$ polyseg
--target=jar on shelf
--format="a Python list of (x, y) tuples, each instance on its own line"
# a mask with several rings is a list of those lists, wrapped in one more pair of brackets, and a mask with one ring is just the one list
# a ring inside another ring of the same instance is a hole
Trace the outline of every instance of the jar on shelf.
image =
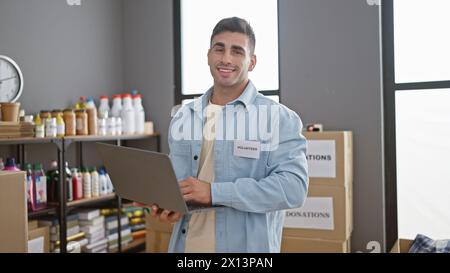
[(57, 123), (56, 118), (47, 118), (45, 124), (45, 136), (53, 138), (57, 136)]
[(80, 135), (84, 136), (88, 135), (88, 117), (87, 113), (85, 109), (79, 109), (75, 111), (76, 117), (76, 135)]
[(97, 129), (98, 131), (97, 116), (97, 111), (95, 107), (91, 107), (87, 109), (88, 121), (88, 134), (91, 135), (96, 135), (98, 134)]
[(38, 138), (44, 138), (45, 136), (45, 125), (42, 121), (40, 117), (40, 115), (36, 115), (35, 124), (35, 137)]
[(76, 134), (76, 117), (75, 112), (71, 109), (65, 109), (63, 113), (63, 117), (65, 125), (65, 135), (68, 136), (75, 136)]
[(45, 125), (46, 121), (46, 119), (48, 119), (52, 117), (51, 112), (48, 110), (41, 110), (39, 115), (43, 124)]
[(62, 116), (63, 112), (60, 110), (54, 110), (51, 112), (51, 116), (52, 118), (56, 118), (59, 117), (57, 116), (61, 114)]
[(57, 137), (64, 137), (65, 135), (65, 124), (63, 119), (63, 115), (60, 113), (59, 112), (56, 118), (57, 130)]

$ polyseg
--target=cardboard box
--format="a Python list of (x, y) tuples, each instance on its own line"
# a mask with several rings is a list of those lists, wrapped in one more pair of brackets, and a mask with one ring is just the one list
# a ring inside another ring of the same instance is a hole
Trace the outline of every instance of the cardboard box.
[(22, 171), (18, 172), (0, 171), (0, 249), (0, 253), (3, 252), (26, 253), (27, 249), (27, 239), (28, 235), (27, 226), (28, 219), (27, 210), (26, 182), (25, 179), (26, 173)]
[(170, 240), (172, 232), (173, 226), (172, 224), (168, 224), (162, 223), (148, 214), (146, 217), (146, 231), (147, 229), (146, 238), (146, 252), (153, 253), (167, 253)]
[(148, 231), (147, 230), (146, 237), (146, 252), (149, 253), (166, 253), (168, 252), (168, 248), (171, 236), (171, 233), (149, 231)]
[(402, 239), (398, 239), (391, 250), (390, 253), (409, 253), (409, 249), (411, 248), (413, 241), (414, 240)]
[(352, 132), (348, 131), (338, 131), (334, 132), (331, 131), (327, 132), (302, 132), (308, 141), (307, 155), (308, 163), (308, 168), (310, 185), (343, 186), (349, 186), (353, 180), (353, 139)]
[(30, 220), (32, 221), (28, 221), (28, 230), (38, 229), (36, 228), (40, 227), (38, 225), (38, 220)]
[(286, 210), (286, 216), (284, 224), (283, 235), (293, 237), (328, 240), (345, 241), (350, 238), (353, 227), (352, 187), (320, 186), (309, 185), (308, 196), (303, 207), (295, 209)]
[(49, 253), (50, 251), (50, 231), (48, 226), (44, 227), (41, 227), (29, 230), (28, 233), (28, 243), (27, 252), (30, 253)]
[(281, 249), (281, 253), (351, 253), (350, 243), (350, 239), (343, 241), (330, 241), (326, 240), (314, 239), (303, 238), (297, 237), (283, 236), (282, 240)]

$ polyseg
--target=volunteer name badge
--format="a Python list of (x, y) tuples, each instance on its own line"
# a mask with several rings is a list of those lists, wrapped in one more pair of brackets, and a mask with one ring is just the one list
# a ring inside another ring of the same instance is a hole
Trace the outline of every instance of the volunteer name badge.
[(261, 145), (259, 141), (253, 141), (235, 140), (234, 143), (234, 156), (250, 158), (255, 159), (260, 159)]

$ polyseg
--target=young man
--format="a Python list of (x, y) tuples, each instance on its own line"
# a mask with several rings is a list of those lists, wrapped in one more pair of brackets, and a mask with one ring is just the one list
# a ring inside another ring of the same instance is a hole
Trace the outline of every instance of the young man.
[(306, 140), (301, 134), (302, 124), (298, 115), (286, 107), (271, 100), (258, 93), (255, 87), (248, 78), (248, 73), (254, 69), (257, 62), (255, 54), (255, 38), (252, 28), (245, 20), (234, 17), (221, 20), (213, 30), (208, 57), (208, 63), (215, 84), (203, 96), (181, 108), (171, 122), (169, 133), (170, 156), (185, 200), (189, 203), (193, 203), (213, 208), (183, 215), (153, 206), (152, 215), (161, 221), (175, 223), (169, 247), (169, 252), (279, 252), (284, 218), (283, 210), (302, 206), (307, 194), (308, 185), (306, 153)]

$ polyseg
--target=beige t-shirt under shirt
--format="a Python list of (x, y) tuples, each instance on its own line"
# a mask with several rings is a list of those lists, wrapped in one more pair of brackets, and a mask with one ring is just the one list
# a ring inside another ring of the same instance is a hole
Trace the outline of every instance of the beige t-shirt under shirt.
[[(215, 210), (208, 210), (206, 211), (197, 212), (192, 214), (189, 223), (187, 235), (185, 242), (185, 252), (188, 253), (202, 252), (207, 253), (213, 253), (216, 251), (215, 230)], [(215, 131), (215, 125), (220, 114), (224, 106), (209, 103), (206, 109), (206, 122), (203, 131), (203, 138), (197, 179), (209, 183), (213, 183), (214, 179), (214, 153)]]

